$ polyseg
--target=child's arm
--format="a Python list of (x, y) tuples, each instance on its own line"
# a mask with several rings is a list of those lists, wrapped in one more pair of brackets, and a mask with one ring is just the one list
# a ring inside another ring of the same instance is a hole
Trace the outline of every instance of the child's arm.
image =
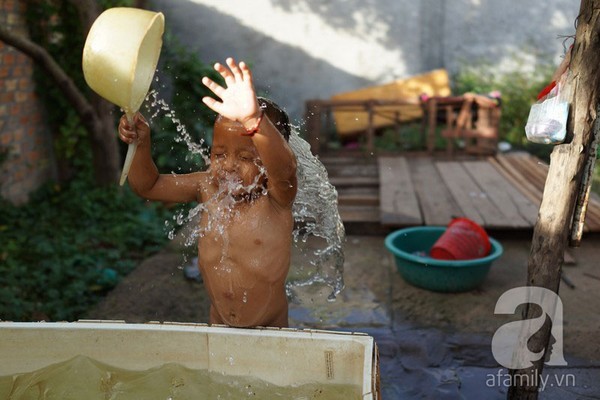
[(202, 78), (202, 82), (217, 96), (221, 99), (221, 103), (210, 97), (205, 97), (201, 100), (211, 109), (228, 119), (240, 122), (246, 130), (258, 128), (252, 139), (267, 173), (269, 189), (268, 194), (279, 206), (290, 207), (294, 200), (297, 188), (296, 171), (296, 158), (283, 136), (260, 109), (253, 84), (251, 72), (245, 63), (240, 61), (239, 67), (232, 58), (228, 58), (226, 62), (229, 69), (220, 64), (215, 64), (215, 70), (223, 76), (227, 87), (222, 87), (207, 77)]
[(150, 129), (148, 124), (140, 113), (136, 113), (134, 120), (135, 130), (130, 126), (125, 116), (121, 118), (118, 129), (121, 140), (128, 143), (138, 140), (138, 147), (128, 175), (128, 182), (133, 191), (142, 197), (152, 200), (180, 203), (184, 202), (199, 201), (199, 192), (207, 174), (201, 172), (181, 175), (169, 174), (160, 174), (151, 156), (151, 144)]
[[(296, 196), (297, 186), (297, 178), (296, 174), (297, 166), (297, 161), (295, 156), (285, 139), (279, 131), (264, 114), (261, 121), (257, 132), (253, 137), (253, 141), (256, 147), (267, 172), (268, 182), (268, 193), (279, 205), (287, 207), (292, 205)], [(243, 125), (246, 127), (257, 127), (256, 122)]]

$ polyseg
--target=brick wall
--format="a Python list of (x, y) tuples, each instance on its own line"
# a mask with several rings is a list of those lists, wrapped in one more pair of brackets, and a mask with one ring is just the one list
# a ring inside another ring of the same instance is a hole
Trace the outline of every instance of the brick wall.
[[(0, 152), (8, 150), (8, 157), (0, 166), (0, 196), (18, 204), (26, 202), (30, 193), (50, 178), (55, 176), (55, 165), (53, 157), (51, 134), (45, 123), (43, 105), (36, 94), (33, 76), (33, 62), (25, 55), (0, 41)], [(18, 0), (0, 0), (0, 24), (21, 34), (27, 34), (24, 15), (26, 2)]]

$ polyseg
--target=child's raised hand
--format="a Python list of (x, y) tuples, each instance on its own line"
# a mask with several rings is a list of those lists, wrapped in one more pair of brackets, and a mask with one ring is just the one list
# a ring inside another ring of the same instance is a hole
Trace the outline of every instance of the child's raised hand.
[(134, 142), (135, 140), (139, 140), (138, 143), (139, 144), (143, 143), (150, 134), (150, 129), (148, 124), (142, 115), (139, 112), (134, 115), (133, 121), (135, 126), (131, 126), (128, 121), (125, 115), (121, 117), (118, 128), (119, 134), (119, 138), (124, 142), (129, 144)]
[(210, 97), (205, 97), (201, 100), (210, 108), (221, 115), (231, 120), (237, 121), (244, 124), (254, 118), (258, 117), (260, 110), (253, 85), (251, 72), (248, 67), (244, 62), (236, 63), (233, 58), (226, 58), (227, 68), (218, 63), (214, 66), (215, 70), (223, 76), (226, 84), (226, 88), (219, 85), (207, 77), (202, 78), (202, 83), (206, 86), (217, 96), (222, 100), (220, 102)]

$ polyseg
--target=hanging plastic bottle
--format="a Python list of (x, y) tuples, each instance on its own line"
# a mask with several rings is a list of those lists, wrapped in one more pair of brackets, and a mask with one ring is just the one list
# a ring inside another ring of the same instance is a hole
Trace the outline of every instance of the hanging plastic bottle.
[(525, 129), (528, 141), (545, 144), (557, 144), (562, 143), (565, 139), (569, 108), (570, 91), (566, 84), (568, 72), (567, 71), (559, 83), (552, 82), (542, 93), (547, 92), (538, 102), (531, 107), (527, 122)]
[(557, 144), (561, 143), (565, 140), (569, 108), (572, 92), (570, 85), (570, 72), (569, 68), (571, 51), (572, 46), (570, 47), (563, 61), (555, 73), (552, 82), (542, 90), (538, 96), (538, 101), (531, 108), (525, 128), (527, 139), (532, 142), (546, 144)]

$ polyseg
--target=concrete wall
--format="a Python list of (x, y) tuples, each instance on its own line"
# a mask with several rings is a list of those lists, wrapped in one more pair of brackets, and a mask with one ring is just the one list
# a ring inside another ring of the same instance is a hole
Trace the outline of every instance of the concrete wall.
[[(8, 152), (8, 157), (0, 166), (0, 196), (16, 203), (22, 203), (28, 200), (29, 193), (55, 174), (51, 137), (44, 120), (45, 110), (35, 91), (35, 83), (33, 79), (33, 63), (30, 58), (0, 41), (0, 152)], [(25, 2), (13, 0), (0, 0), (0, 24), (26, 35), (26, 28), (24, 19)]]
[(562, 40), (556, 35), (575, 35), (574, 21), (578, 12), (580, 0), (411, 0), (153, 0), (153, 8), (165, 13), (167, 28), (206, 62), (220, 61), (230, 55), (252, 63), (257, 88), (285, 107), (296, 122), (303, 116), (305, 99), (328, 98), (334, 94), (409, 76), (437, 68), (445, 68), (454, 74), (464, 63), (494, 62), (506, 71), (515, 67), (515, 61), (524, 57), (530, 67), (545, 59), (558, 63), (563, 52)]

